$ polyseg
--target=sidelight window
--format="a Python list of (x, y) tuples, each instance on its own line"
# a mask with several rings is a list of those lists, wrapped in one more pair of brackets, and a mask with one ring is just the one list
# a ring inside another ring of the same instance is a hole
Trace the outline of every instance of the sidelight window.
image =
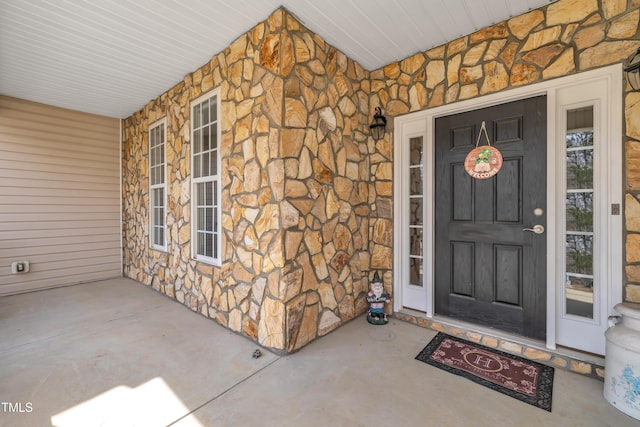
[(421, 287), (423, 286), (423, 218), (423, 137), (414, 137), (409, 139), (409, 222), (408, 226), (409, 238), (409, 284)]
[(594, 169), (594, 141), (593, 106), (567, 110), (566, 151), (566, 174), (565, 235), (566, 239), (565, 256), (565, 310), (566, 314), (594, 318)]

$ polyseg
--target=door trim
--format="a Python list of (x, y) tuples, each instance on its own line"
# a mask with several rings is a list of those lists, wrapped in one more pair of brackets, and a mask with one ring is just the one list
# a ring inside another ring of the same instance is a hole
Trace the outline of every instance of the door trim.
[[(623, 148), (622, 127), (623, 116), (622, 107), (623, 101), (622, 64), (617, 64), (601, 68), (455, 103), (408, 114), (394, 118), (394, 159), (403, 159), (402, 145), (408, 135), (415, 135), (418, 129), (426, 130), (424, 176), (432, 178), (434, 171), (434, 121), (438, 117), (469, 111), (507, 102), (540, 95), (547, 95), (547, 216), (548, 220), (547, 231), (549, 236), (558, 236), (556, 222), (551, 219), (556, 218), (559, 209), (555, 185), (558, 179), (555, 166), (558, 160), (558, 150), (555, 143), (558, 125), (558, 107), (556, 92), (561, 88), (605, 79), (608, 89), (609, 98), (606, 106), (609, 126), (605, 138), (612, 142), (608, 165), (608, 204), (617, 203), (623, 206), (624, 197), (622, 183), (623, 164), (622, 159)], [(609, 215), (605, 256), (608, 263), (608, 276), (605, 280), (608, 284), (606, 305), (608, 314), (614, 314), (613, 306), (622, 300), (622, 234), (623, 214), (616, 216)], [(403, 201), (397, 199), (405, 194), (406, 184), (402, 177), (403, 170), (396, 164), (394, 171), (394, 246), (394, 311), (399, 312), (403, 310), (403, 272), (401, 267), (405, 254), (402, 247)], [(433, 179), (425, 179), (425, 227), (424, 246), (425, 262), (423, 279), (424, 285), (425, 317), (434, 318), (434, 282), (432, 257), (434, 246), (433, 212), (434, 206), (434, 186)], [(556, 311), (557, 295), (556, 286), (559, 264), (557, 260), (557, 239), (547, 238), (547, 331), (546, 348), (556, 349)]]

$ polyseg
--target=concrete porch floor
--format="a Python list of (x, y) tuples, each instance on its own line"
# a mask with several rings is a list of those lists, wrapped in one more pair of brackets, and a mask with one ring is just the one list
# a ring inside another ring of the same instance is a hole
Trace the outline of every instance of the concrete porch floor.
[(436, 333), (393, 318), (387, 326), (371, 326), (362, 316), (293, 354), (281, 357), (262, 349), (261, 358), (251, 358), (257, 345), (130, 279), (117, 279), (0, 298), (0, 426), (256, 426), (363, 426), (368, 425), (421, 426), (636, 426), (640, 423), (609, 405), (602, 396), (602, 381), (555, 369), (553, 412), (549, 413), (413, 359)]

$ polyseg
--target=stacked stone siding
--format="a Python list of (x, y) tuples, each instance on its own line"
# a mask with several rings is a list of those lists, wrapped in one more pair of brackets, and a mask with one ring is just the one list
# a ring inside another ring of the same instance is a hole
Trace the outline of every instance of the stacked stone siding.
[[(438, 47), (414, 55), (371, 72), (371, 108), (380, 105), (385, 113), (393, 117), (572, 74), (626, 61), (640, 46), (640, 0), (561, 0), (544, 7), (496, 24)], [(640, 303), (640, 95), (625, 84), (624, 109), (626, 176), (626, 207), (625, 211), (626, 231), (626, 283), (619, 286), (625, 286), (625, 300)]]
[(638, 35), (639, 2), (634, 0), (628, 9), (626, 0), (602, 0), (602, 5), (596, 0), (561, 0), (546, 7), (529, 12), (426, 51), (371, 72), (372, 97), (370, 105), (381, 105), (388, 115), (395, 116), (472, 98), (624, 61), (640, 46)]
[[(125, 274), (158, 290), (219, 323), (278, 352), (292, 352), (366, 310), (367, 274), (370, 266), (369, 243), (370, 218), (376, 190), (370, 191), (370, 164), (368, 130), (368, 72), (308, 30), (281, 8), (183, 81), (124, 122), (124, 210)], [(190, 140), (190, 101), (217, 87), (221, 101), (221, 130), (223, 265), (211, 266), (191, 259)], [(168, 233), (168, 253), (159, 252), (148, 248), (148, 125), (163, 117), (167, 117)]]
[[(621, 62), (640, 47), (638, 28), (640, 0), (562, 0), (369, 72), (303, 26), (284, 9), (277, 10), (206, 64), (123, 122), (123, 209), (124, 273), (279, 354), (295, 351), (367, 310), (365, 295), (373, 270), (382, 272), (386, 290), (392, 294), (393, 242), (393, 146), (393, 117)], [(223, 259), (221, 266), (206, 265), (191, 259), (190, 101), (216, 88), (221, 100), (221, 152)], [(626, 170), (626, 300), (640, 302), (640, 155), (640, 95), (625, 87)], [(167, 120), (168, 252), (151, 250), (148, 237), (148, 125), (165, 116)], [(368, 127), (375, 107), (380, 105), (389, 122), (384, 140), (372, 141)]]

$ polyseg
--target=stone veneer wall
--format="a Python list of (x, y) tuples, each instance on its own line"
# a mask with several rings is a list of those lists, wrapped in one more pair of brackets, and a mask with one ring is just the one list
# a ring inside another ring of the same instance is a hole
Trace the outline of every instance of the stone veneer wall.
[[(124, 273), (195, 310), (279, 353), (295, 351), (320, 335), (324, 335), (367, 309), (365, 297), (370, 266), (369, 245), (372, 212), (375, 208), (375, 188), (369, 189), (370, 150), (376, 150), (368, 137), (368, 74), (359, 65), (306, 29), (284, 9), (278, 10), (174, 87), (124, 121), (123, 170), (124, 205)], [(217, 87), (221, 101), (221, 129), (223, 262), (220, 267), (199, 263), (190, 257), (190, 101)], [(148, 234), (148, 125), (165, 116), (167, 121), (166, 153), (168, 184), (167, 232), (168, 252), (150, 250)]]
[[(365, 291), (373, 270), (382, 271), (387, 292), (392, 292), (392, 135), (395, 116), (624, 61), (640, 46), (638, 27), (640, 0), (563, 0), (500, 23), (369, 73), (304, 27), (282, 8), (139, 112), (124, 121), (123, 169), (124, 209), (123, 237), (125, 274), (279, 353), (294, 351), (366, 310)], [(190, 188), (189, 101), (214, 88), (219, 88), (222, 102), (223, 220), (224, 263), (219, 268), (196, 262), (190, 258)], [(640, 95), (625, 88), (626, 135), (626, 300), (640, 302), (640, 123)], [(168, 253), (148, 249), (148, 124), (167, 116), (168, 204)], [(389, 120), (385, 139), (376, 143), (367, 136), (371, 110), (379, 105)]]
[[(640, 0), (560, 0), (549, 5), (502, 22), (371, 72), (371, 108), (380, 105), (387, 116), (396, 116), (568, 75), (595, 68), (623, 62), (640, 47), (640, 36), (638, 29)], [(624, 102), (626, 138), (626, 201), (625, 205), (626, 239), (626, 273), (625, 300), (640, 303), (640, 93), (632, 91), (626, 84)]]
[(300, 25), (291, 15), (286, 15), (288, 36), (282, 39), (284, 50), (291, 42), (293, 58), (283, 57), (285, 81), (284, 90), (285, 114), (277, 169), (284, 171), (284, 200), (281, 205), (284, 237), (285, 264), (278, 298), (284, 305), (287, 329), (285, 339), (288, 351), (297, 350), (319, 336), (324, 335), (369, 308), (364, 297), (368, 289), (369, 251), (369, 218), (375, 198), (370, 196), (369, 182), (368, 111), (368, 74), (357, 64)]

